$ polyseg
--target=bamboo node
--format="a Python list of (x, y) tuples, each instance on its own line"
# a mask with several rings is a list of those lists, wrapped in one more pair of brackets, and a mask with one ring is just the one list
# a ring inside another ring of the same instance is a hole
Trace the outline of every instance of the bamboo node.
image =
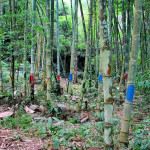
[(128, 144), (130, 142), (128, 141), (123, 141), (119, 139), (119, 142), (122, 143)]
[(114, 124), (106, 122), (104, 122), (103, 127), (104, 128), (109, 128), (113, 127)]
[(104, 147), (113, 147), (114, 145), (114, 143), (110, 144), (103, 143)]
[(104, 105), (113, 104), (113, 101), (109, 101), (111, 102), (104, 102)]
[(121, 130), (120, 132), (122, 133), (129, 134), (129, 132), (123, 131)]
[(129, 121), (130, 123), (131, 119), (130, 120), (122, 118), (124, 119), (121, 120), (125, 121)]

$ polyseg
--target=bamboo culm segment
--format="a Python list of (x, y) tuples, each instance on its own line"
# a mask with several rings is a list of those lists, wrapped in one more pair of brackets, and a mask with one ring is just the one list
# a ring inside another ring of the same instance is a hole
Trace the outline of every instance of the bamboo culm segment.
[(111, 53), (109, 45), (108, 33), (107, 20), (106, 5), (106, 1), (104, 0), (98, 0), (98, 2), (99, 16), (101, 26), (100, 28), (101, 46), (102, 64), (103, 82), (104, 100), (104, 137), (104, 146), (106, 150), (112, 150), (114, 149), (113, 138), (113, 115), (112, 117), (113, 111), (113, 100), (114, 100), (112, 96), (112, 86), (111, 69)]
[(141, 20), (142, 8), (142, 0), (136, 0), (135, 3), (135, 11), (133, 27), (132, 47), (130, 55), (129, 70), (128, 80), (127, 85), (127, 91), (125, 103), (124, 105), (123, 116), (121, 127), (120, 135), (119, 139), (120, 143), (122, 143), (126, 145), (128, 145), (129, 142), (128, 139), (129, 130), (131, 117), (132, 107), (132, 103), (134, 95), (134, 79), (136, 75), (137, 62), (138, 54), (140, 39)]

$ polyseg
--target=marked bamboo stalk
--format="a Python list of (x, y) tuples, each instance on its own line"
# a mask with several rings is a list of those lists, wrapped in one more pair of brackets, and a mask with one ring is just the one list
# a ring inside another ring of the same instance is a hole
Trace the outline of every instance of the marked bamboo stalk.
[(43, 82), (43, 86), (45, 90), (46, 88), (46, 84), (45, 80), (46, 76), (46, 38), (44, 35), (43, 40), (43, 53), (42, 66), (42, 70)]
[(84, 97), (86, 84), (88, 71), (88, 61), (89, 57), (90, 43), (90, 34), (92, 19), (92, 12), (93, 4), (93, 0), (90, 0), (89, 16), (88, 25), (88, 30), (87, 34), (86, 47), (85, 61), (84, 68), (84, 73), (82, 85), (81, 102), (79, 104), (79, 108), (81, 111), (82, 107), (83, 97)]
[(31, 90), (31, 100), (34, 100), (34, 78), (35, 64), (35, 31), (34, 27), (35, 29), (36, 17), (36, 13), (35, 15), (36, 9), (36, 0), (34, 0), (32, 1), (33, 5), (32, 9), (33, 11), (32, 26), (32, 39), (31, 44), (32, 42), (31, 55), (31, 69), (30, 76)]
[(74, 18), (76, 20), (75, 23), (76, 21), (75, 28), (75, 33), (76, 31), (75, 40), (75, 45), (74, 60), (74, 66), (75, 70), (74, 68), (74, 74), (73, 79), (74, 77), (73, 81), (73, 85), (74, 84), (78, 82), (77, 75), (77, 66), (78, 58), (77, 54), (78, 46), (78, 0), (77, 1), (75, 5), (75, 10), (76, 12)]
[[(0, 92), (3, 92), (3, 88), (2, 79), (2, 68), (1, 59), (2, 53), (1, 55), (2, 45), (2, 41), (0, 41)], [(0, 2), (0, 13), (1, 19), (2, 21), (2, 4)], [(2, 26), (2, 22), (1, 20), (0, 23), (0, 28)]]
[(109, 46), (108, 30), (107, 23), (106, 3), (106, 1), (104, 0), (98, 0), (98, 4), (99, 12), (100, 12), (99, 17), (101, 25), (100, 31), (101, 41), (102, 64), (103, 82), (104, 100), (104, 121), (104, 146), (106, 150), (112, 150), (114, 149), (113, 138), (113, 133), (112, 135), (113, 127), (113, 115), (112, 117), (113, 111), (113, 102), (114, 100), (112, 94), (112, 85), (111, 68), (111, 62), (110, 60), (111, 56), (111, 52)]
[(60, 87), (60, 58), (59, 45), (59, 1), (58, 0), (56, 1), (57, 13), (57, 27), (56, 31), (57, 41), (57, 82), (59, 87), (58, 88)]
[[(52, 51), (50, 44), (51, 46), (51, 42), (50, 31), (51, 33), (50, 24), (50, 5), (49, 0), (46, 0), (46, 13), (48, 21), (47, 24), (47, 54), (46, 58), (47, 70), (47, 100), (49, 101), (51, 100), (50, 96), (51, 92), (51, 86), (52, 70), (52, 60), (50, 59), (52, 59), (51, 55), (52, 57), (52, 53), (51, 49)], [(54, 6), (54, 2), (53, 0), (53, 4)]]
[[(77, 23), (77, 19), (75, 19), (75, 17), (77, 14), (78, 9), (77, 11), (78, 0), (76, 0), (74, 4), (75, 5), (74, 8), (75, 8), (75, 12), (73, 14), (73, 24), (71, 25), (73, 25), (72, 29), (73, 27), (72, 32), (73, 30), (72, 40), (71, 53), (71, 57), (70, 68), (69, 81), (68, 94), (71, 95), (71, 86), (73, 77), (74, 69), (74, 60), (75, 46), (75, 42), (76, 32), (76, 28), (75, 28)], [(68, 103), (70, 103), (69, 101)]]
[(133, 99), (134, 95), (134, 79), (136, 75), (137, 61), (138, 57), (138, 53), (140, 45), (140, 35), (141, 23), (142, 5), (142, 0), (136, 0), (135, 3), (135, 12), (134, 16), (133, 31), (132, 43), (132, 47), (130, 55), (129, 70), (129, 72), (127, 84), (127, 91), (126, 98), (124, 106), (123, 115), (123, 119), (122, 119), (120, 135), (119, 140), (121, 144), (125, 144), (127, 147), (129, 142), (128, 139), (128, 137), (130, 124), (132, 108)]
[[(25, 14), (25, 18), (24, 31), (24, 50), (23, 65), (23, 76), (24, 74), (23, 81), (23, 95), (26, 96), (27, 92), (27, 88), (26, 73), (26, 68), (27, 54), (26, 46), (27, 38), (26, 40), (27, 26), (27, 12)], [(28, 9), (28, 0), (26, 0), (25, 3), (25, 10), (27, 11)]]

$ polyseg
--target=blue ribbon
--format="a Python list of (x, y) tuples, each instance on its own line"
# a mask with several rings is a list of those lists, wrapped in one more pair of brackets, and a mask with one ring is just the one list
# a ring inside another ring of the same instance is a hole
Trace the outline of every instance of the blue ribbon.
[(131, 102), (133, 101), (134, 93), (135, 86), (133, 85), (129, 85), (127, 89), (126, 99)]
[(0, 78), (1, 80), (2, 76), (0, 73)]
[(42, 71), (43, 73), (43, 68)]
[(69, 74), (69, 82), (72, 82), (72, 74)]
[(101, 84), (102, 80), (102, 75), (100, 73), (99, 77), (99, 81)]

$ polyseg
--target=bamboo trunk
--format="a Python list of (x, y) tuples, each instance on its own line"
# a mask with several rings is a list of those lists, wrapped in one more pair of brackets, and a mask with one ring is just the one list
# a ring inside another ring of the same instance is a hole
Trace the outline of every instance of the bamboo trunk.
[(88, 71), (88, 61), (89, 57), (90, 43), (90, 34), (92, 19), (92, 12), (93, 4), (93, 0), (90, 0), (89, 16), (88, 25), (88, 30), (87, 34), (86, 47), (85, 61), (84, 68), (84, 73), (82, 85), (81, 101), (79, 104), (79, 108), (81, 111), (82, 107), (82, 103), (85, 92), (86, 86), (87, 77)]
[[(47, 72), (47, 101), (50, 101), (51, 100), (50, 96), (51, 92), (51, 87), (52, 83), (51, 85), (52, 75), (52, 53), (51, 44), (51, 40), (52, 40), (50, 36), (53, 34), (51, 32), (52, 30), (50, 27), (50, 10), (49, 12), (50, 8), (50, 5), (49, 0), (46, 0), (46, 13), (48, 21), (47, 26), (47, 54), (46, 58)], [(53, 6), (54, 4), (54, 0), (52, 2)], [(51, 16), (52, 18), (51, 19), (53, 19), (53, 17)], [(49, 34), (51, 33), (51, 35)], [(51, 25), (52, 27), (52, 24)]]
[(36, 49), (35, 44), (35, 28), (34, 30), (36, 21), (35, 18), (37, 17), (35, 16), (36, 6), (36, 0), (31, 1), (33, 2), (33, 9), (32, 7), (34, 14), (32, 20), (32, 41), (31, 56), (31, 72), (30, 76), (31, 90), (31, 100), (34, 100), (34, 78), (35, 64), (35, 47)]
[(43, 86), (45, 90), (46, 88), (46, 84), (45, 80), (46, 76), (46, 38), (44, 35), (43, 40), (43, 56), (42, 65), (43, 71), (42, 69), (43, 75), (42, 73), (43, 79)]
[(56, 1), (57, 11), (57, 28), (56, 32), (57, 38), (57, 77), (58, 89), (60, 86), (60, 58), (59, 45), (59, 1), (58, 0)]
[[(71, 87), (72, 81), (74, 70), (74, 59), (75, 47), (75, 43), (76, 31), (77, 19), (75, 19), (75, 17), (77, 14), (78, 9), (77, 11), (78, 0), (76, 0), (75, 3), (75, 7), (73, 8), (77, 8), (75, 10), (75, 12), (72, 18), (73, 18), (73, 31), (72, 40), (71, 53), (71, 57), (70, 68), (69, 83), (68, 92), (70, 96), (71, 94)], [(68, 103), (70, 103), (69, 101)]]
[[(27, 88), (26, 73), (26, 68), (27, 54), (26, 44), (27, 42), (26, 36), (27, 32), (27, 13), (25, 15), (24, 32), (24, 50), (23, 65), (23, 76), (24, 74), (23, 81), (23, 94), (25, 97), (27, 92)], [(25, 9), (27, 12), (28, 9), (28, 0), (26, 0), (25, 3)]]
[(83, 11), (81, 0), (79, 0), (80, 8), (82, 20), (83, 29), (84, 31), (85, 43), (86, 45), (87, 35), (86, 29), (84, 16)]
[(139, 46), (140, 40), (140, 35), (141, 23), (142, 5), (142, 0), (136, 0), (135, 3), (135, 11), (133, 27), (133, 34), (132, 43), (132, 47), (130, 55), (129, 70), (128, 80), (127, 85), (127, 91), (125, 103), (124, 105), (123, 116), (121, 127), (120, 135), (119, 139), (120, 143), (122, 143), (126, 145), (129, 143), (128, 138), (130, 123), (131, 118), (132, 106), (134, 94), (134, 79), (136, 75), (137, 61), (138, 57), (138, 53), (140, 45)]
[(110, 60), (111, 56), (111, 52), (109, 46), (108, 32), (107, 21), (106, 5), (106, 1), (102, 0), (98, 0), (98, 6), (100, 14), (99, 13), (100, 18), (99, 16), (101, 26), (100, 30), (101, 44), (102, 65), (103, 81), (104, 100), (104, 116), (105, 120), (104, 125), (104, 142), (105, 142), (104, 146), (106, 150), (113, 150), (114, 148), (112, 130), (113, 132), (113, 115), (112, 117), (113, 111), (113, 102), (114, 100), (112, 96), (112, 86), (111, 69), (111, 62)]
[[(2, 41), (0, 41), (0, 92), (4, 91), (3, 90), (2, 79), (2, 70), (1, 57), (2, 56), (1, 53), (2, 45)], [(1, 19), (2, 21), (2, 4), (0, 2), (0, 13)], [(0, 29), (2, 27), (2, 23), (0, 20)]]
[(37, 63), (37, 77), (39, 77), (39, 73), (41, 66), (40, 67), (41, 63), (41, 52), (42, 48), (41, 50), (42, 39), (42, 35), (39, 35), (38, 42), (38, 50)]

